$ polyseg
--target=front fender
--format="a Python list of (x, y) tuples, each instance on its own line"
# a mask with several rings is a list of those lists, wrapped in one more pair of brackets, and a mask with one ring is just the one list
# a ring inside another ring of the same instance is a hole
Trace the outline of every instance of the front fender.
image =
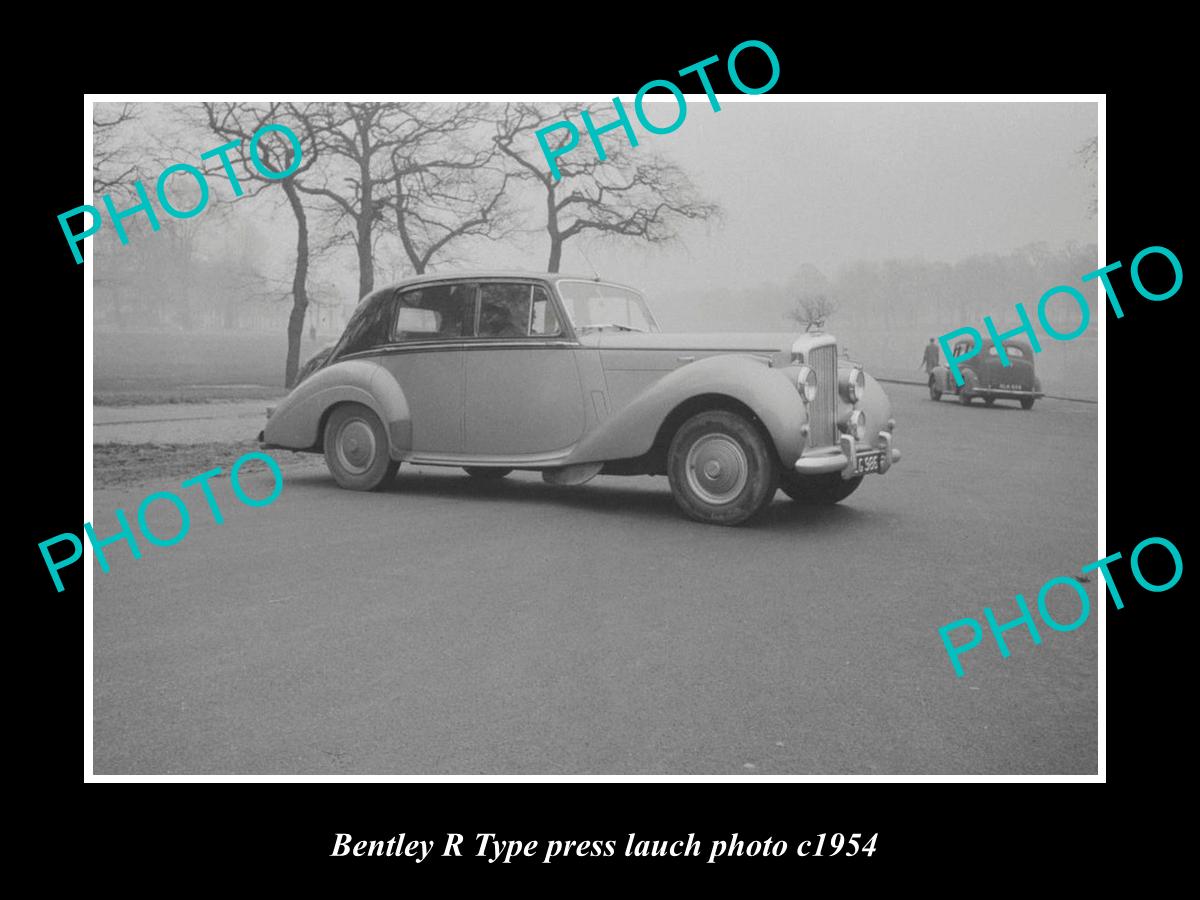
[(394, 379), (383, 377), (387, 374), (378, 362), (360, 359), (338, 362), (319, 370), (296, 387), (278, 406), (267, 422), (264, 437), (266, 445), (301, 450), (318, 450), (322, 438), (320, 427), (325, 414), (334, 406), (343, 402), (354, 402), (367, 406), (379, 416), (389, 433), (393, 458), (398, 451), (409, 449), (411, 442), (411, 419), (406, 398)]
[(892, 416), (890, 400), (885, 392), (876, 380), (867, 373), (865, 377), (866, 384), (863, 398), (859, 401), (858, 406), (865, 414), (867, 430), (867, 442), (873, 446), (880, 431), (884, 430)]
[(585, 436), (566, 460), (567, 464), (605, 461), (638, 457), (650, 450), (661, 427), (671, 412), (684, 402), (700, 395), (713, 394), (734, 398), (750, 408), (764, 424), (785, 464), (792, 464), (802, 449), (801, 427), (807, 422), (807, 413), (795, 384), (782, 370), (768, 367), (762, 361), (749, 356), (721, 355), (704, 358), (669, 372), (598, 427)]

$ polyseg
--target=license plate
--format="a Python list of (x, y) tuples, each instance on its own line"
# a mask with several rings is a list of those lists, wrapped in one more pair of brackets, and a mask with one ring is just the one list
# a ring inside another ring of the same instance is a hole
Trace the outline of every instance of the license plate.
[(861, 453), (856, 455), (855, 475), (861, 474), (874, 473), (879, 472), (880, 460), (882, 456), (882, 452), (877, 451), (873, 452)]

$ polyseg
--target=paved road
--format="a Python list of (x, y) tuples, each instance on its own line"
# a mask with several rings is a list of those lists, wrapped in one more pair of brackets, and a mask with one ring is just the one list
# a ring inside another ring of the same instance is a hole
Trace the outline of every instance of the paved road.
[[(886, 476), (873, 478), (839, 508), (801, 509), (781, 494), (756, 526), (730, 529), (695, 524), (677, 516), (664, 478), (599, 478), (584, 487), (560, 489), (522, 472), (494, 485), (478, 485), (455, 470), (409, 469), (384, 494), (345, 493), (313, 466), (293, 471), (277, 503), (257, 510), (236, 504), (225, 480), (215, 490), (227, 522), (216, 527), (194, 500), (192, 533), (174, 548), (148, 548), (138, 562), (116, 545), (110, 574), (95, 569), (95, 766), (98, 773), (1083, 773), (1096, 771), (1097, 617), (1073, 633), (1044, 632), (1041, 647), (1014, 630), (1007, 661), (988, 642), (965, 657), (967, 677), (955, 679), (935, 629), (990, 604), (1004, 621), (1018, 591), (1034, 602), (1039, 586), (1096, 558), (1096, 407), (1048, 401), (1032, 411), (929, 402), (919, 388), (891, 385), (904, 461)], [(96, 492), (96, 522), (112, 522), (115, 505), (131, 511), (149, 487), (133, 493)], [(156, 507), (150, 524), (169, 535), (172, 512)], [(247, 479), (248, 490), (268, 490), (264, 475)], [(1055, 608), (1063, 622), (1074, 618), (1066, 601)]]

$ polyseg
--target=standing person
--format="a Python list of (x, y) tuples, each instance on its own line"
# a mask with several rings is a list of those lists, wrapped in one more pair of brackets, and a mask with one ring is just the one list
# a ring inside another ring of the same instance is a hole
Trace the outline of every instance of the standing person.
[(940, 354), (934, 338), (931, 337), (928, 343), (924, 349), (924, 355), (922, 364), (926, 371), (927, 375), (931, 373), (934, 368), (940, 365)]

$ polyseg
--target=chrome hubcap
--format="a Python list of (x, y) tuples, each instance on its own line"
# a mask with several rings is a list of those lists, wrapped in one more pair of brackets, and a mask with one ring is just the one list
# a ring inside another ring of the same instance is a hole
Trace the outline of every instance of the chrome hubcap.
[(749, 465), (745, 452), (736, 441), (726, 435), (712, 434), (701, 437), (695, 441), (688, 453), (685, 467), (689, 488), (705, 502), (715, 505), (727, 504), (735, 500), (741, 493), (748, 481)]
[(343, 425), (337, 439), (337, 453), (340, 464), (352, 474), (363, 474), (369, 469), (376, 455), (376, 444), (374, 432), (364, 420), (354, 419)]

